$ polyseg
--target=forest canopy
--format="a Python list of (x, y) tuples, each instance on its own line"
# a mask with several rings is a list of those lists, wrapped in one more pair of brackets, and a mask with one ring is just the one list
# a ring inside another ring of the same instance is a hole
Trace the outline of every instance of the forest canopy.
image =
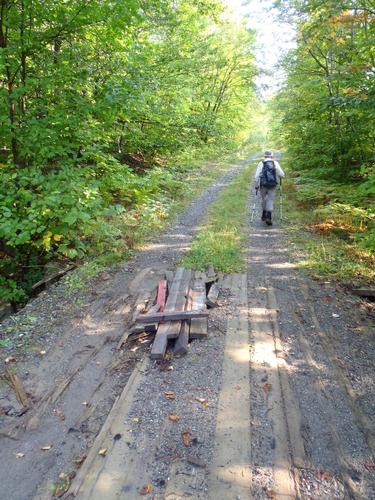
[(52, 259), (70, 260), (84, 257), (88, 251), (101, 252), (123, 244), (121, 229), (114, 222), (135, 207), (143, 214), (157, 192), (159, 198), (176, 189), (175, 172), (176, 158), (185, 151), (197, 151), (207, 148), (234, 149), (245, 136), (244, 129), (255, 101), (254, 33), (241, 24), (230, 21), (224, 16), (221, 2), (213, 0), (42, 0), (3, 0), (0, 4), (0, 227), (0, 299), (21, 301), (42, 274), (45, 264)]
[(295, 177), (296, 198), (302, 207), (313, 209), (318, 221), (326, 221), (339, 233), (375, 254), (375, 15), (374, 2), (367, 0), (319, 0), (299, 1), (279, 0), (276, 5), (280, 11), (282, 21), (292, 23), (296, 30), (296, 47), (285, 56), (282, 65), (286, 78), (284, 86), (272, 101), (274, 135), (288, 154), (289, 166)]

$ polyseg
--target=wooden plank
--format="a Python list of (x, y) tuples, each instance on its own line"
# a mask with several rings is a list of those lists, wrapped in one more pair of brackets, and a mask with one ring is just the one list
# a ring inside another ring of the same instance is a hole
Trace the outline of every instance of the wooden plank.
[(217, 300), (219, 295), (220, 289), (218, 284), (214, 283), (210, 288), (209, 292), (206, 299), (206, 303), (208, 307), (213, 308), (218, 306)]
[(138, 316), (137, 321), (139, 323), (147, 323), (158, 322), (156, 323), (165, 322), (169, 322), (188, 321), (194, 318), (203, 318), (209, 315), (208, 311), (204, 310), (180, 311), (165, 311), (160, 313), (156, 312), (153, 312)]
[[(133, 324), (137, 321), (137, 318), (140, 313), (146, 309), (146, 305), (150, 299), (150, 292), (147, 290), (142, 290), (139, 294), (134, 305), (133, 309), (134, 309), (131, 321), (132, 325)], [(119, 350), (126, 341), (129, 334), (129, 332), (125, 331), (117, 345), (117, 349)]]
[(179, 356), (184, 355), (188, 352), (189, 330), (189, 326), (188, 322), (184, 321), (183, 321), (181, 325), (181, 327), (179, 335), (175, 342), (174, 351), (173, 351), (175, 355)]
[(150, 292), (146, 290), (147, 291), (142, 291), (138, 296), (136, 302), (134, 306), (134, 311), (132, 317), (132, 323), (136, 322), (138, 317), (141, 312), (145, 311), (146, 307), (146, 305), (150, 299)]
[(69, 265), (69, 266), (65, 268), (60, 270), (49, 276), (43, 278), (43, 279), (32, 285), (31, 290), (35, 291), (35, 290), (44, 285), (47, 287), (47, 285), (48, 285), (54, 281), (56, 281), (62, 277), (70, 271), (76, 268), (78, 266), (74, 265)]
[[(165, 307), (165, 311), (160, 314), (170, 313), (177, 310), (184, 310), (191, 277), (191, 270), (186, 270), (183, 268), (178, 268), (171, 286)], [(162, 359), (164, 356), (169, 338), (174, 338), (178, 337), (180, 331), (181, 325), (180, 321), (169, 321), (159, 326), (150, 355), (152, 359)]]
[(25, 408), (30, 408), (30, 402), (22, 383), (18, 376), (11, 369), (7, 368), (5, 370), (5, 379), (8, 384), (14, 389), (17, 399), (21, 405)]
[(161, 280), (159, 283), (158, 288), (156, 304), (160, 305), (159, 311), (164, 311), (167, 295), (167, 280)]
[(173, 271), (168, 270), (166, 271), (165, 272), (165, 278), (167, 281), (168, 291), (171, 287), (174, 279), (174, 275)]
[[(125, 481), (128, 469), (134, 474), (134, 470), (130, 468), (134, 458), (138, 453), (137, 446), (130, 448), (124, 443), (130, 438), (121, 440), (126, 447), (126, 452), (121, 448), (122, 452), (120, 454), (121, 458), (125, 457), (127, 465), (115, 478), (114, 474), (110, 478), (110, 482), (106, 476), (107, 468), (110, 462), (118, 456), (119, 441), (114, 440), (114, 436), (119, 433), (124, 435), (131, 436), (130, 429), (126, 429), (124, 422), (127, 422), (129, 413), (137, 390), (144, 378), (144, 374), (148, 368), (149, 362), (146, 357), (140, 366), (136, 366), (125, 387), (120, 397), (115, 402), (104, 424), (88, 454), (84, 462), (73, 481), (68, 493), (74, 497), (90, 500), (103, 498), (103, 492), (100, 487), (103, 476), (107, 481), (107, 490), (105, 496), (108, 500), (114, 498), (112, 488), (114, 488), (119, 480)], [(106, 457), (102, 457), (98, 455), (100, 448), (107, 448), (108, 452)]]
[(365, 297), (371, 297), (375, 298), (375, 289), (371, 289), (362, 288), (358, 289), (353, 289), (351, 290), (353, 294), (358, 296)]
[(217, 418), (212, 462), (209, 471), (207, 498), (217, 500), (238, 499), (251, 499), (251, 468), (250, 411), (250, 375), (249, 368), (250, 358), (246, 275), (235, 275), (236, 282), (234, 287), (236, 312), (228, 317), (228, 324), (225, 345), (221, 389), (219, 397)]
[(206, 271), (208, 282), (215, 281), (217, 278), (217, 276), (214, 268), (212, 264), (209, 264)]
[(272, 329), (274, 333), (275, 348), (275, 360), (277, 364), (280, 382), (280, 388), (282, 392), (284, 405), (287, 409), (286, 413), (287, 429), (289, 436), (289, 442), (293, 465), (299, 468), (309, 468), (305, 453), (303, 435), (302, 417), (299, 406), (290, 383), (290, 377), (285, 359), (281, 355), (283, 351), (278, 314), (279, 306), (277, 302), (275, 292), (272, 286), (267, 284), (268, 291), (267, 294), (270, 320), (272, 324)]
[[(149, 315), (156, 314), (160, 311), (160, 305), (158, 304), (154, 304), (156, 305), (151, 306), (145, 314)], [(142, 315), (138, 317), (138, 318), (143, 316)], [(137, 320), (138, 322), (138, 319)]]
[[(181, 327), (179, 335), (175, 343), (174, 350), (174, 354), (178, 356), (184, 355), (188, 352), (189, 334), (190, 327), (189, 322), (183, 321)], [(190, 311), (192, 308), (192, 302), (191, 289), (189, 289), (185, 306), (185, 310)]]
[[(277, 312), (265, 307), (250, 307), (250, 322), (252, 333), (253, 348), (251, 358), (251, 364), (254, 371), (264, 372), (270, 389), (266, 397), (267, 413), (272, 423), (270, 435), (274, 442), (272, 459), (270, 457), (270, 471), (273, 476), (273, 489), (276, 500), (291, 500), (297, 498), (288, 440), (288, 423), (285, 418), (282, 388), (279, 372), (282, 366), (277, 355), (274, 333), (275, 322), (271, 321), (271, 317), (275, 320)], [(254, 299), (251, 305), (258, 305)], [(292, 431), (297, 433), (298, 429)]]
[(128, 288), (132, 294), (138, 293), (141, 288), (144, 288), (140, 286), (145, 279), (146, 279), (147, 275), (151, 272), (152, 269), (150, 267), (146, 267), (139, 272), (137, 274), (130, 282), (128, 286)]
[[(200, 279), (195, 279), (193, 287), (190, 291), (190, 295), (192, 306), (192, 310), (204, 310), (206, 307), (206, 292), (205, 283)], [(194, 339), (199, 338), (203, 338), (207, 336), (208, 331), (207, 318), (197, 318), (191, 320), (190, 325), (190, 338)]]

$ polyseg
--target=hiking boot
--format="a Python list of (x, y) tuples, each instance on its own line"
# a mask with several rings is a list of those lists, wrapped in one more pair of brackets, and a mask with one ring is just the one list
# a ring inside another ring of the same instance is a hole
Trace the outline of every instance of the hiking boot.
[(266, 210), (263, 210), (261, 220), (264, 221), (266, 220)]
[(272, 213), (271, 211), (267, 211), (266, 214), (266, 224), (270, 226), (271, 224), (272, 226)]

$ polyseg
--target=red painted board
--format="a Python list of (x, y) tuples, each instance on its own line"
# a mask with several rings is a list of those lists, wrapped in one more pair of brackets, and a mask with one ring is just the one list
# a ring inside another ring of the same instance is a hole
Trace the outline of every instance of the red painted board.
[(158, 286), (157, 299), (156, 303), (160, 306), (159, 312), (160, 312), (164, 311), (165, 303), (166, 303), (167, 289), (167, 280), (161, 280)]

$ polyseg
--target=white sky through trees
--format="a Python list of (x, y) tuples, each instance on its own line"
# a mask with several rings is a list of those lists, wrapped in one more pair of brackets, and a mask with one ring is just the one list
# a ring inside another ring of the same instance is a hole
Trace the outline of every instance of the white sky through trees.
[(233, 13), (236, 19), (246, 19), (246, 25), (257, 31), (256, 58), (260, 74), (257, 80), (258, 91), (263, 98), (267, 98), (279, 88), (282, 83), (284, 76), (276, 66), (281, 57), (286, 51), (294, 46), (294, 32), (293, 28), (285, 23), (281, 23), (277, 16), (277, 12), (272, 8), (273, 0), (223, 0), (223, 2)]

